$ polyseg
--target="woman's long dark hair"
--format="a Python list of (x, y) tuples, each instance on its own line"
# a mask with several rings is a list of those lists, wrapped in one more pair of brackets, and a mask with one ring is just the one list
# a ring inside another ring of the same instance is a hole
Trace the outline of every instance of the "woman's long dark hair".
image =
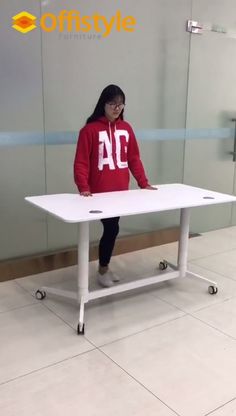
[[(122, 97), (124, 105), (125, 103), (125, 95), (121, 88), (115, 85), (111, 84), (106, 87), (102, 92), (97, 103), (93, 113), (92, 114), (87, 120), (86, 124), (90, 123), (97, 120), (101, 117), (105, 115), (105, 110), (104, 108), (106, 103), (111, 102), (115, 97), (120, 96)], [(119, 118), (123, 120), (123, 117), (124, 109), (123, 109), (119, 117)]]

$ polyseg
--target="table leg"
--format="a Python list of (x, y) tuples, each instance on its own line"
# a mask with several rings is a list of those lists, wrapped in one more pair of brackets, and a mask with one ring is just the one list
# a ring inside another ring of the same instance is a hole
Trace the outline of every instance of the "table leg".
[(210, 286), (208, 287), (208, 291), (211, 295), (218, 293), (217, 283), (211, 280), (205, 278), (195, 273), (191, 272), (187, 270), (188, 247), (189, 235), (190, 212), (190, 208), (181, 208), (180, 227), (180, 234), (178, 254), (178, 263), (179, 277), (185, 277), (186, 275), (200, 279), (203, 281), (210, 283)]
[(178, 252), (178, 267), (180, 275), (180, 277), (185, 277), (187, 269), (188, 247), (189, 234), (190, 212), (190, 208), (183, 208), (181, 209), (180, 222), (180, 234)]
[(77, 330), (78, 334), (84, 334), (84, 305), (88, 300), (88, 294), (89, 272), (89, 222), (84, 222), (79, 224), (78, 229), (78, 276), (77, 274), (78, 282), (78, 291), (77, 298), (80, 305), (79, 322)]

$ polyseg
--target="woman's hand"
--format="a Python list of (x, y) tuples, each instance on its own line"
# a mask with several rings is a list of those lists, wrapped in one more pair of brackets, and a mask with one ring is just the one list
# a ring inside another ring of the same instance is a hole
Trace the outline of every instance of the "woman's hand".
[(146, 186), (144, 189), (152, 190), (156, 190), (159, 188), (155, 187), (154, 187), (150, 185)]
[(92, 193), (89, 191), (83, 191), (85, 192), (80, 192), (80, 195), (82, 196), (89, 197), (87, 196), (92, 196)]

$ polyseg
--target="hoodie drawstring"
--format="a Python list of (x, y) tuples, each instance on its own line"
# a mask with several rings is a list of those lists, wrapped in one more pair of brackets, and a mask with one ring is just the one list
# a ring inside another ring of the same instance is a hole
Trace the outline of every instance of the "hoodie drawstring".
[(109, 133), (110, 143), (112, 143), (112, 139), (111, 126), (110, 121), (109, 124)]
[[(109, 121), (109, 135), (110, 141), (112, 144), (112, 135), (111, 128), (111, 124)], [(116, 133), (116, 123), (114, 126), (115, 131)]]

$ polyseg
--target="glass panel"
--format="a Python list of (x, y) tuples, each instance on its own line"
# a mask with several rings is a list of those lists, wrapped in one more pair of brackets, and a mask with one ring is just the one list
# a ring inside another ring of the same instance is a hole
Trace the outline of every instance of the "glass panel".
[(20, 4), (23, 9), (19, 10), (19, 1), (1, 0), (0, 48), (1, 52), (0, 67), (0, 89), (1, 93), (0, 106), (0, 187), (1, 191), (0, 208), (0, 260), (46, 251), (47, 247), (47, 239), (45, 215), (30, 207), (24, 200), (25, 196), (45, 193), (44, 139), (43, 127), (42, 84), (41, 59), (41, 47), (40, 32), (34, 29), (29, 37), (11, 28), (12, 17), (24, 10), (30, 10), (31, 14), (40, 15), (39, 1), (25, 0)]
[[(233, 193), (233, 181), (235, 166), (230, 153), (233, 149), (233, 134), (231, 118), (236, 114), (236, 108), (235, 103), (236, 93), (233, 87), (236, 81), (236, 61), (235, 56), (236, 46), (235, 37), (230, 35), (230, 30), (236, 31), (234, 12), (236, 3), (232, 0), (220, 1), (208, 0), (206, 5), (206, 0), (193, 0), (193, 20), (198, 20), (203, 26), (203, 35), (191, 35), (191, 48), (189, 74), (188, 105), (187, 110), (187, 138), (185, 152), (184, 179), (185, 183), (222, 192)], [(195, 209), (192, 216), (191, 224), (193, 231), (203, 231), (228, 226), (231, 220), (231, 206), (227, 204), (206, 209)], [(228, 33), (223, 33), (226, 29)]]

